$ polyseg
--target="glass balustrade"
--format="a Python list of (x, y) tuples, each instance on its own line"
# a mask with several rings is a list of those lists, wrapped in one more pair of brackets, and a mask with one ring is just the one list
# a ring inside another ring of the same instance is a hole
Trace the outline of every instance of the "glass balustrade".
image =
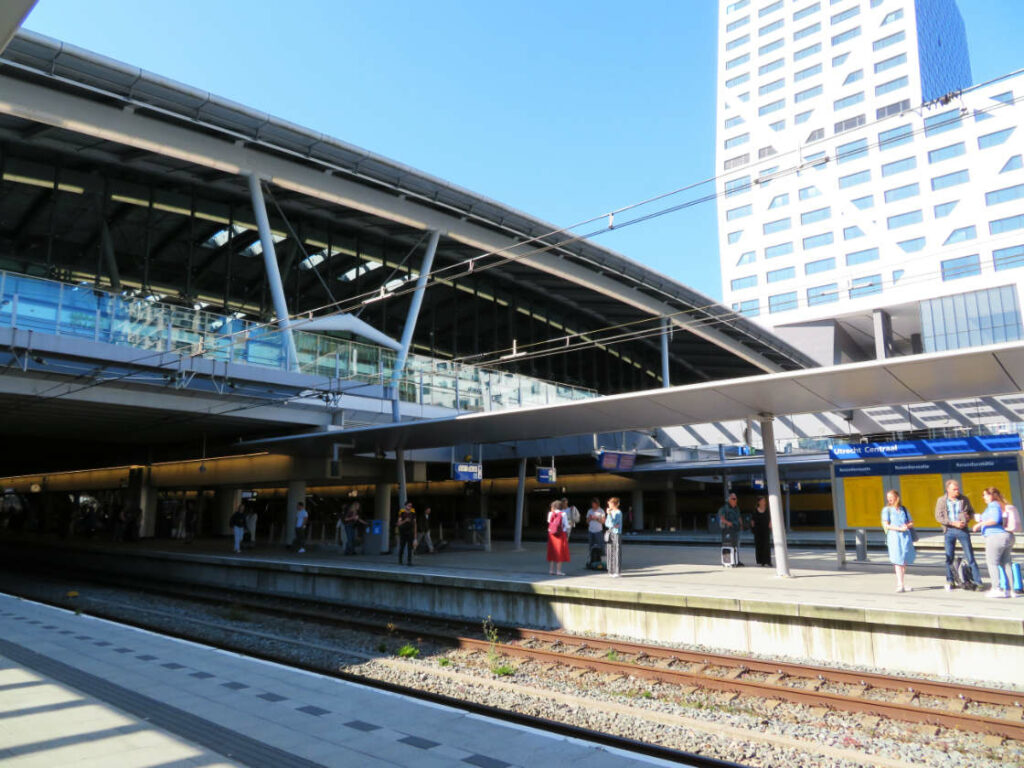
[[(0, 326), (153, 351), (155, 360), (158, 353), (170, 353), (283, 370), (286, 366), (284, 346), (279, 329), (237, 317), (163, 303), (152, 299), (109, 293), (86, 283), (74, 285), (0, 270)], [(404, 401), (467, 411), (497, 410), (568, 402), (597, 396), (594, 391), (501, 371), (411, 354), (399, 384), (399, 397)], [(384, 347), (297, 330), (293, 333), (300, 373), (344, 381), (378, 385), (391, 381), (397, 353)]]

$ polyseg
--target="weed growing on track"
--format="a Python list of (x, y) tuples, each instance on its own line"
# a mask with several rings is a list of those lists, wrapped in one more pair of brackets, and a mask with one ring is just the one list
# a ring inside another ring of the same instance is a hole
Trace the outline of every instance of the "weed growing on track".
[(419, 648), (410, 644), (406, 644), (397, 650), (397, 655), (402, 658), (417, 658), (420, 652)]
[(515, 667), (502, 662), (502, 657), (498, 652), (496, 646), (499, 639), (498, 631), (490, 615), (482, 623), (483, 633), (489, 644), (487, 655), (489, 668), (492, 673), (497, 676), (509, 676), (515, 673), (516, 669)]
[(615, 662), (620, 660), (618, 652), (614, 649), (610, 649), (605, 653), (605, 658), (609, 661)]
[(438, 661), (438, 665), (442, 667), (446, 667), (451, 666), (452, 663), (450, 659), (446, 657), (441, 657)]

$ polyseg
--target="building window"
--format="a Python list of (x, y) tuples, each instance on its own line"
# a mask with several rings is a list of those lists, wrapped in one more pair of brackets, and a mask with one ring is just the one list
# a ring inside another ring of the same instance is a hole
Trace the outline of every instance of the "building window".
[(774, 295), (769, 297), (769, 313), (777, 313), (792, 310), (797, 307), (797, 293), (795, 291)]
[(965, 183), (969, 181), (969, 171), (965, 169), (936, 177), (931, 178), (931, 187), (933, 191), (944, 189), (957, 185)]
[(723, 162), (723, 168), (727, 171), (731, 169), (745, 165), (749, 163), (749, 152), (741, 155), (728, 159)]
[(911, 124), (905, 124), (879, 133), (878, 138), (879, 148), (884, 151), (905, 144), (910, 143), (913, 139), (913, 129)]
[(725, 69), (732, 69), (743, 64), (748, 62), (750, 58), (750, 53), (745, 53), (740, 56), (730, 60), (726, 62)]
[(878, 74), (884, 71), (888, 70), (906, 63), (907, 58), (905, 53), (877, 62), (874, 66), (874, 72)]
[(843, 86), (848, 85), (863, 79), (863, 70), (858, 69), (853, 71), (847, 76), (843, 82)]
[(865, 236), (865, 233), (856, 225), (845, 227), (843, 231), (843, 237), (846, 241), (859, 238)]
[(749, 23), (750, 18), (748, 15), (743, 17), (726, 25), (726, 32), (730, 33)]
[(758, 55), (764, 55), (773, 51), (777, 50), (783, 46), (784, 40), (781, 38), (758, 48)]
[(840, 177), (838, 180), (839, 188), (842, 189), (869, 182), (871, 178), (871, 174), (870, 170), (863, 170), (863, 171)]
[(809, 275), (833, 270), (836, 266), (834, 256), (805, 263), (804, 271), (806, 275)]
[(862, 197), (850, 200), (850, 202), (860, 210), (864, 210), (874, 207), (874, 202), (873, 195), (869, 195)]
[(744, 73), (733, 78), (726, 80), (726, 87), (731, 88), (749, 81), (750, 77), (749, 73)]
[(879, 293), (882, 291), (881, 276), (880, 274), (873, 275), (856, 278), (852, 280), (848, 296), (852, 299), (859, 298)]
[(796, 41), (816, 33), (820, 31), (821, 27), (820, 23), (815, 23), (811, 25), (795, 32), (793, 36), (793, 40)]
[(986, 193), (986, 205), (990, 206), (1018, 199), (1024, 197), (1024, 184), (1020, 184)]
[(726, 213), (726, 219), (731, 221), (742, 217), (749, 216), (752, 212), (752, 207), (749, 203), (729, 210)]
[(749, 5), (749, 0), (737, 0), (726, 7), (726, 14), (731, 13), (741, 9)]
[(787, 242), (767, 247), (766, 246), (764, 254), (766, 260), (790, 254), (793, 252), (793, 246), (792, 242)]
[(824, 138), (825, 133), (824, 128), (817, 128), (809, 133), (805, 141), (806, 145), (820, 140)]
[(742, 253), (737, 261), (736, 266), (741, 266), (756, 262), (756, 252), (752, 251)]
[(808, 186), (800, 189), (798, 194), (801, 201), (813, 198), (821, 195), (820, 190), (815, 186)]
[(769, 126), (773, 131), (778, 132), (782, 131), (785, 127), (785, 120), (781, 120), (769, 124)]
[(953, 201), (940, 204), (934, 206), (934, 217), (937, 219), (947, 217), (955, 208), (959, 201)]
[(916, 210), (888, 217), (887, 220), (887, 228), (891, 230), (919, 223), (923, 220), (922, 210)]
[(821, 73), (822, 71), (822, 65), (819, 63), (799, 71), (794, 74), (794, 81), (800, 81)]
[(994, 101), (1009, 105), (1013, 104), (1014, 100), (1013, 91), (1011, 90), (998, 94), (989, 97)]
[(1024, 228), (1024, 214), (1023, 214), (990, 221), (989, 225), (990, 234), (994, 235), (1018, 229)]
[(948, 245), (976, 238), (976, 227), (973, 225), (955, 229), (947, 238), (942, 245)]
[(761, 8), (758, 13), (758, 17), (763, 17), (773, 12), (782, 8), (783, 4), (783, 0), (777, 0)]
[(859, 14), (860, 12), (860, 7), (856, 5), (848, 9), (835, 14), (831, 16), (830, 23), (834, 26)]
[(943, 281), (949, 281), (979, 275), (981, 274), (980, 258), (978, 254), (965, 256), (941, 261), (941, 272)]
[(1024, 267), (1024, 245), (1018, 245), (999, 249), (993, 251), (993, 263), (996, 271)]
[(750, 176), (746, 175), (741, 177), (725, 182), (724, 188), (726, 198), (736, 195), (750, 191)]
[(769, 168), (765, 168), (759, 171), (758, 178), (758, 182), (762, 187), (766, 187), (770, 183), (772, 174), (773, 174), (778, 170), (779, 166), (776, 165)]
[(817, 43), (795, 52), (793, 57), (795, 61), (799, 61), (805, 58), (820, 52), (821, 50), (821, 43)]
[(832, 244), (834, 241), (833, 233), (831, 232), (824, 233), (804, 238), (802, 242), (804, 251)]
[(892, 274), (892, 279), (894, 285), (901, 280), (905, 273), (905, 270), (901, 269), (897, 269), (899, 270), (894, 270)]
[(757, 286), (757, 275), (750, 275), (741, 278), (733, 279), (730, 284), (731, 290), (736, 291)]
[(986, 149), (990, 147), (1000, 145), (1007, 141), (1014, 131), (1016, 127), (1012, 127), (991, 133), (978, 137), (978, 145), (979, 149)]
[(793, 13), (793, 20), (796, 21), (800, 20), (812, 14), (820, 11), (820, 2), (815, 2)]
[[(759, 159), (764, 159), (772, 156), (777, 154), (777, 150), (770, 146), (759, 148), (758, 155)], [(762, 177), (766, 174), (763, 170), (760, 175)]]
[(861, 91), (839, 99), (834, 101), (834, 111), (838, 111), (858, 103), (864, 101), (864, 93)]
[(794, 278), (795, 276), (795, 269), (793, 266), (770, 271), (766, 273), (767, 282), (772, 283)]
[(834, 56), (831, 63), (833, 68), (836, 68), (843, 65), (847, 60), (849, 56), (849, 52), (844, 52), (844, 53)]
[(765, 95), (781, 88), (784, 87), (785, 81), (783, 77), (765, 84), (759, 87), (759, 95)]
[(885, 202), (889, 203), (912, 197), (919, 195), (920, 192), (918, 183), (917, 182), (888, 190), (884, 194)]
[(910, 99), (905, 99), (898, 102), (876, 109), (876, 118), (880, 120), (892, 115), (904, 113), (910, 109)]
[(725, 140), (723, 148), (728, 149), (747, 143), (749, 140), (749, 133), (743, 133)]
[(879, 258), (879, 250), (876, 246), (872, 248), (866, 249), (846, 254), (845, 261), (847, 266), (852, 266), (876, 260)]
[(854, 129), (863, 125), (866, 123), (866, 116), (862, 114), (841, 121), (834, 124), (834, 134), (839, 134)]
[(904, 12), (902, 8), (901, 8), (887, 14), (882, 21), (881, 26), (887, 25), (903, 18)]
[(836, 161), (840, 164), (866, 156), (868, 152), (868, 146), (867, 139), (859, 139), (855, 141), (839, 145), (836, 151)]
[(763, 36), (779, 29), (783, 26), (784, 20), (780, 19), (759, 28), (758, 36)]
[(758, 111), (759, 117), (782, 109), (785, 105), (785, 99), (781, 99), (761, 106)]
[(875, 95), (880, 96), (902, 88), (908, 86), (909, 80), (907, 76), (902, 76), (900, 77), (881, 84), (875, 87)]
[(728, 129), (744, 123), (744, 119), (740, 116), (737, 116), (726, 119), (724, 123), (724, 128)]
[(901, 31), (880, 39), (873, 42), (872, 47), (874, 51), (878, 51), (905, 40), (905, 32)]
[(929, 163), (932, 164), (956, 157), (965, 154), (965, 145), (962, 141), (948, 146), (929, 151), (928, 158)]
[(826, 220), (831, 217), (831, 212), (830, 207), (825, 207), (801, 214), (801, 224), (806, 225), (820, 221)]
[(925, 353), (1018, 340), (1022, 338), (1021, 321), (1015, 285), (1001, 287), (966, 293), (961, 292), (943, 298), (923, 300), (920, 304), (922, 339)]
[(821, 94), (823, 90), (821, 85), (818, 85), (811, 88), (798, 92), (794, 96), (794, 101), (797, 103), (813, 98)]
[(794, 117), (794, 124), (798, 125), (804, 123), (809, 119), (813, 112), (813, 110), (809, 110), (801, 113), (796, 114)]
[(728, 52), (749, 42), (750, 38), (749, 34), (746, 34), (727, 42), (725, 47)]
[(883, 178), (905, 172), (916, 168), (916, 158), (912, 156), (882, 165), (881, 172)]
[(789, 193), (782, 193), (784, 194), (777, 195), (773, 198), (768, 208), (773, 209), (787, 205), (788, 205), (789, 201)]
[(861, 26), (856, 26), (831, 38), (831, 46), (837, 46), (850, 40), (860, 35), (861, 33)]
[(1004, 173), (1015, 170), (1018, 170), (1024, 167), (1024, 163), (1022, 163), (1022, 156), (1018, 154), (1011, 157), (999, 172)]
[(959, 109), (954, 109), (924, 118), (925, 134), (926, 137), (952, 130), (959, 129), (962, 125), (962, 117)]
[(742, 315), (749, 317), (755, 317), (759, 315), (759, 299), (751, 299), (733, 304), (733, 309)]
[(789, 217), (783, 218), (769, 222), (763, 223), (763, 234), (767, 235), (787, 230), (791, 228), (791, 221)]
[(918, 252), (926, 246), (926, 237), (919, 237), (899, 242), (896, 244), (906, 253)]
[(808, 306), (814, 306), (838, 301), (838, 283), (829, 283), (831, 284), (822, 285), (808, 288), (806, 293)]
[(732, 232), (728, 233), (727, 238), (727, 242), (731, 245), (737, 243), (740, 239), (744, 230), (737, 230)]

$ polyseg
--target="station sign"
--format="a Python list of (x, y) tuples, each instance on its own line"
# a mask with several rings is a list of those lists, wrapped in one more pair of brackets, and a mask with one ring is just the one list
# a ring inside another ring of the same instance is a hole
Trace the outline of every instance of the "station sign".
[(1010, 435), (980, 436), (923, 440), (898, 441), (882, 443), (869, 443), (835, 444), (828, 452), (833, 460), (877, 459), (882, 458), (904, 458), (924, 456), (1021, 451), (1021, 437), (1018, 433)]
[(632, 452), (606, 451), (599, 451), (596, 455), (598, 467), (603, 470), (608, 471), (630, 471), (635, 468), (636, 454)]
[(456, 462), (452, 464), (452, 479), (457, 481), (468, 482), (477, 482), (481, 481), (483, 477), (482, 464), (470, 462)]
[(1018, 471), (1017, 458), (1012, 456), (991, 456), (985, 457), (954, 459), (933, 459), (904, 462), (874, 462), (837, 464), (834, 468), (837, 477), (905, 475), (928, 474), (948, 474), (997, 471)]
[(555, 467), (536, 467), (536, 479), (538, 483), (545, 484), (555, 484), (557, 481), (557, 473)]

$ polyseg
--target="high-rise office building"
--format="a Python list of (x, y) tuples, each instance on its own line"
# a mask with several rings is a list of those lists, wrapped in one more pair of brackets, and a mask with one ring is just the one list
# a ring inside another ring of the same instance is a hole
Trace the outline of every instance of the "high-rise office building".
[(717, 133), (718, 215), (724, 303), (796, 342), (824, 363), (1023, 339), (1020, 299), (1024, 294), (1024, 118), (1024, 76), (1012, 76), (972, 87), (964, 26), (954, 0), (720, 0)]

